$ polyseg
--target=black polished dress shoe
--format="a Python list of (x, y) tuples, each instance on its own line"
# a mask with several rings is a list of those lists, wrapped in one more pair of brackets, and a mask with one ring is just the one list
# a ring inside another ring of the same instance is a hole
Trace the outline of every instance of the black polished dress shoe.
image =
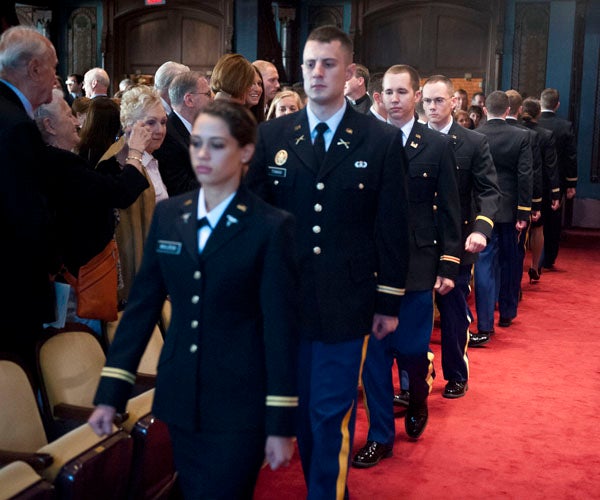
[(499, 319), (498, 326), (503, 327), (509, 327), (512, 323), (512, 318), (510, 318), (500, 317)]
[(376, 465), (384, 458), (388, 458), (392, 456), (392, 446), (379, 443), (375, 441), (367, 441), (366, 445), (364, 446), (357, 452), (352, 461), (352, 466), (359, 468), (368, 468)]
[(450, 380), (446, 385), (443, 393), (443, 397), (452, 399), (457, 398), (463, 397), (468, 389), (468, 384), (466, 381), (462, 381)]
[(405, 429), (408, 436), (414, 439), (420, 438), (427, 424), (428, 418), (428, 409), (426, 405), (418, 408), (411, 408), (409, 405), (405, 418)]
[(469, 332), (469, 338), (468, 347), (480, 347), (489, 342), (490, 338), (491, 332), (481, 330), (477, 333)]
[(405, 390), (401, 390), (399, 394), (394, 395), (393, 402), (394, 406), (407, 407), (408, 407), (409, 403), (409, 391)]

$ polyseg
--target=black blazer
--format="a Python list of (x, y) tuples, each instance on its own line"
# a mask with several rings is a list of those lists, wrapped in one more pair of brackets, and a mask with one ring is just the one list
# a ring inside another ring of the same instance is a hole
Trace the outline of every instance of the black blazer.
[(198, 188), (199, 184), (192, 168), (189, 151), (190, 139), (190, 134), (181, 120), (174, 112), (170, 112), (167, 122), (167, 129), (165, 138), (160, 148), (153, 152), (153, 156), (158, 160), (159, 170), (169, 196), (173, 196), (187, 192)]
[(256, 151), (247, 175), (247, 183), (269, 202), (295, 215), (297, 222), (296, 238), (301, 270), (301, 330), (308, 338), (329, 342), (336, 342), (359, 338), (370, 333), (374, 312), (396, 317), (404, 290), (409, 258), (408, 237), (408, 206), (406, 190), (406, 162), (399, 129), (355, 111), (348, 105), (320, 169), (313, 149), (306, 110), (261, 123)]
[[(54, 288), (48, 274), (58, 271), (59, 261), (52, 232), (52, 219), (48, 204), (47, 189), (45, 185), (46, 151), (40, 133), (33, 120), (29, 117), (17, 95), (4, 83), (0, 82), (0, 224), (2, 228), (1, 261), (4, 265), (3, 280), (9, 287), (0, 307), (0, 314), (5, 322), (3, 331), (0, 335), (14, 335), (33, 336), (40, 331), (44, 322), (54, 321), (55, 307)], [(28, 303), (26, 315), (15, 314)]]
[(543, 188), (543, 163), (542, 154), (539, 142), (540, 142), (539, 135), (537, 131), (524, 125), (515, 119), (507, 118), (506, 123), (512, 126), (527, 130), (530, 134), (530, 144), (532, 151), (532, 210), (540, 211), (541, 207)]
[[(496, 170), (490, 151), (486, 135), (464, 128), (454, 121), (447, 133), (453, 144), (457, 165), (458, 183), (461, 207), (461, 222), (463, 243), (472, 232), (480, 232), (490, 239), (496, 214), (500, 195), (498, 185)], [(472, 264), (477, 260), (477, 255), (463, 250), (461, 257), (461, 264)]]
[(554, 136), (556, 141), (556, 147), (558, 158), (558, 165), (561, 187), (563, 191), (567, 188), (576, 187), (578, 174), (577, 153), (576, 139), (572, 124), (571, 122), (562, 118), (557, 116), (554, 112), (548, 111), (543, 111), (538, 120), (539, 125), (554, 132)]
[(558, 160), (556, 148), (556, 142), (554, 138), (554, 133), (550, 130), (544, 128), (537, 123), (532, 121), (526, 121), (523, 125), (535, 131), (538, 133), (540, 149), (542, 158), (542, 183), (543, 181), (542, 197), (549, 199), (560, 199), (561, 195), (560, 188), (560, 178), (558, 168)]
[(531, 213), (532, 183), (532, 153), (529, 140), (529, 132), (515, 127), (511, 127), (502, 119), (493, 118), (488, 120), (477, 128), (477, 132), (486, 135), (490, 146), (490, 151), (496, 168), (500, 193), (499, 205), (496, 219), (497, 223), (509, 223), (524, 220), (528, 221)]
[(249, 430), (284, 436), (294, 435), (295, 424), (297, 347), (296, 322), (297, 271), (292, 216), (270, 206), (241, 187), (212, 232), (202, 253), (198, 252), (197, 227), (198, 190), (157, 203), (144, 251), (142, 263), (129, 296), (129, 300), (109, 352), (94, 404), (110, 404), (123, 411), (135, 378), (137, 366), (160, 315), (165, 298), (170, 295), (172, 315), (158, 367), (153, 413), (164, 421), (190, 431), (238, 432)]
[(114, 208), (127, 208), (149, 185), (144, 175), (131, 165), (126, 165), (124, 169), (114, 176), (104, 175), (90, 168), (87, 162), (74, 153), (52, 147), (47, 147), (49, 179), (48, 180), (50, 204), (55, 216), (57, 240), (62, 261), (73, 275), (77, 276), (79, 267), (103, 250), (114, 235), (115, 227)]
[(409, 164), (408, 192), (409, 198), (411, 235), (410, 236), (410, 261), (406, 289), (412, 291), (432, 290), (437, 276), (455, 279), (458, 272), (462, 250), (460, 219), (460, 204), (456, 176), (456, 162), (451, 144), (447, 137), (415, 121), (406, 142), (405, 149)]

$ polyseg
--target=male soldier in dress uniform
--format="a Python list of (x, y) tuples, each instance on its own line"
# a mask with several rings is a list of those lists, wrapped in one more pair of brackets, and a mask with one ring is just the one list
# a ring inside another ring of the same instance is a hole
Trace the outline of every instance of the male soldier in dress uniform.
[(381, 338), (395, 329), (406, 276), (408, 260), (408, 209), (405, 180), (406, 164), (399, 130), (352, 109), (344, 97), (344, 82), (353, 75), (352, 43), (347, 34), (333, 26), (322, 26), (311, 32), (304, 48), (302, 69), (308, 104), (302, 111), (260, 124), (256, 153), (247, 175), (248, 184), (270, 202), (296, 216), (298, 252), (300, 261), (301, 340), (299, 363), (299, 416), (298, 443), (309, 499), (343, 499), (347, 494), (347, 479), (354, 431), (359, 373), (370, 332)]
[[(452, 81), (444, 75), (434, 75), (423, 84), (423, 93), (424, 109), (428, 119), (428, 127), (448, 135), (454, 146), (454, 151), (457, 162), (457, 175), (461, 206), (461, 216), (463, 251), (454, 289), (444, 295), (436, 294), (436, 303), (440, 314), (442, 366), (444, 378), (448, 381), (442, 395), (447, 398), (458, 398), (464, 396), (468, 388), (469, 370), (467, 351), (467, 345), (469, 341), (469, 327), (473, 316), (467, 303), (473, 267), (479, 252), (485, 248), (491, 235), (499, 197), (496, 172), (486, 137), (483, 135), (460, 126), (453, 118), (452, 111), (456, 97)], [(470, 342), (477, 341), (479, 345), (489, 341), (489, 336), (473, 334)]]
[(429, 129), (415, 120), (415, 109), (421, 94), (419, 88), (420, 78), (416, 69), (406, 65), (395, 65), (388, 69), (383, 78), (383, 98), (389, 122), (401, 130), (409, 163), (410, 257), (406, 293), (399, 310), (399, 323), (396, 331), (380, 340), (371, 336), (362, 375), (369, 420), (369, 431), (366, 445), (359, 450), (352, 462), (355, 467), (364, 468), (376, 465), (383, 458), (391, 456), (395, 436), (393, 403), (392, 364), (395, 356), (409, 378), (409, 403), (405, 418), (405, 429), (409, 437), (416, 439), (423, 433), (428, 420), (427, 400), (433, 379), (429, 348), (434, 316), (433, 290), (443, 295), (453, 289), (460, 262), (461, 247), (460, 228), (460, 205), (455, 171), (456, 165), (451, 143), (445, 136)]

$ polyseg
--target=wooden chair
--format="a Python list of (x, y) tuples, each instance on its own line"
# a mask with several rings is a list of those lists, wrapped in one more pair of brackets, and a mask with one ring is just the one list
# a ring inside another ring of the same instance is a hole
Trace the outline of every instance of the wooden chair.
[(132, 470), (129, 497), (133, 499), (154, 499), (165, 498), (173, 489), (176, 479), (176, 475), (170, 437), (166, 424), (155, 417), (151, 412), (154, 393), (154, 388), (130, 400), (126, 409), (129, 418), (123, 422), (123, 427), (132, 437), (134, 442)]
[[(146, 390), (154, 388), (155, 384), (158, 363), (161, 351), (164, 344), (163, 335), (160, 327), (158, 323), (154, 330), (144, 353), (138, 366), (136, 382), (137, 389), (134, 393), (138, 394)], [(118, 320), (105, 323), (105, 340), (108, 347), (112, 342), (123, 313), (122, 311), (118, 313)]]
[(0, 358), (0, 452), (0, 466), (17, 461), (25, 462), (38, 472), (43, 479), (54, 485), (58, 498), (84, 498), (88, 499), (123, 498), (128, 489), (133, 453), (133, 440), (128, 433), (114, 426), (111, 433), (104, 437), (98, 437), (87, 424), (81, 425), (59, 438), (48, 442), (30, 379), (22, 365), (8, 358)]
[(15, 461), (0, 469), (0, 500), (53, 500), (56, 496), (55, 488), (52, 484), (45, 480), (29, 465), (22, 461)]

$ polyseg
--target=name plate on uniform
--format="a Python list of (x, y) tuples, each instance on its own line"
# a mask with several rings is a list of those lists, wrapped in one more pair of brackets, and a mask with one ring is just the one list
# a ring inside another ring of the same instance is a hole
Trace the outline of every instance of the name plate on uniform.
[(158, 240), (157, 247), (156, 249), (157, 253), (162, 253), (176, 255), (180, 255), (182, 247), (182, 243), (180, 242), (164, 240)]

